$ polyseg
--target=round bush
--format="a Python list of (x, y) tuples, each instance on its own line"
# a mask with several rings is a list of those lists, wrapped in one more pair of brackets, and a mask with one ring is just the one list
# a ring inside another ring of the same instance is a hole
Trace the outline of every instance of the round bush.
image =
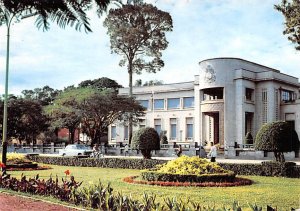
[(257, 150), (273, 152), (277, 161), (284, 162), (284, 159), (283, 152), (298, 151), (299, 149), (299, 139), (297, 134), (295, 130), (286, 122), (281, 121), (277, 121), (277, 122), (268, 123), (263, 125), (259, 131), (256, 136), (255, 143), (255, 149)]
[(159, 136), (157, 132), (154, 128), (146, 127), (145, 128), (141, 128), (138, 130), (134, 132), (132, 139), (131, 148), (141, 150), (141, 152), (144, 157), (144, 158), (149, 159), (151, 158), (151, 151), (154, 150), (159, 150), (160, 148), (160, 141)]
[(230, 182), (234, 180), (235, 176), (234, 172), (226, 170), (221, 167), (217, 164), (213, 162), (209, 162), (207, 159), (203, 159), (195, 156), (193, 157), (188, 157), (184, 155), (174, 160), (172, 160), (162, 165), (158, 165), (156, 169), (148, 170), (144, 170), (141, 175), (143, 179), (150, 181), (167, 181), (172, 182), (174, 181), (183, 182)]

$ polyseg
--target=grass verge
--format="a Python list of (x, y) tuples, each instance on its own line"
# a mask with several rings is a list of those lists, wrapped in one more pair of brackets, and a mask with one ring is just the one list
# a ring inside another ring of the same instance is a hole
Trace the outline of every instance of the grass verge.
[(111, 182), (113, 188), (115, 193), (120, 192), (127, 195), (132, 195), (133, 198), (140, 199), (143, 192), (152, 193), (156, 194), (159, 201), (163, 201), (163, 198), (168, 197), (175, 197), (183, 200), (188, 199), (202, 203), (204, 205), (215, 205), (218, 207), (224, 206), (231, 207), (234, 200), (238, 201), (243, 208), (248, 207), (247, 202), (252, 204), (256, 203), (264, 208), (268, 205), (275, 207), (281, 210), (289, 209), (292, 207), (299, 208), (300, 192), (300, 179), (276, 177), (243, 176), (254, 181), (254, 184), (249, 186), (233, 187), (168, 187), (154, 186), (135, 184), (129, 184), (122, 181), (123, 178), (130, 176), (139, 174), (139, 170), (102, 168), (61, 166), (50, 165), (52, 169), (40, 171), (9, 172), (11, 175), (19, 178), (22, 173), (28, 177), (32, 177), (39, 173), (41, 178), (49, 178), (50, 175), (55, 176), (57, 175), (60, 178), (67, 176), (63, 173), (68, 169), (74, 177), (76, 181), (83, 181), (83, 186), (86, 186), (98, 183), (99, 179), (105, 184)]

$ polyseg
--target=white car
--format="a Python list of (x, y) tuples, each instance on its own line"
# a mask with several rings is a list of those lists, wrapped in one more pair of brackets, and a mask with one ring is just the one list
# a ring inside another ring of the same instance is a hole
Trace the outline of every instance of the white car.
[(59, 155), (64, 156), (75, 156), (86, 155), (90, 156), (93, 151), (90, 147), (82, 144), (70, 144), (66, 146), (65, 149), (60, 149), (59, 151)]

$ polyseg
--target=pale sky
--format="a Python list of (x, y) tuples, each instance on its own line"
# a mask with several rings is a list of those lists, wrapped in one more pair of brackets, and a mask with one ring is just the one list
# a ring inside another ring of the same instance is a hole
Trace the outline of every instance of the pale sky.
[[(165, 67), (155, 74), (144, 73), (140, 75), (134, 75), (133, 81), (140, 79), (144, 81), (153, 80), (162, 80), (166, 83), (193, 81), (199, 70), (199, 62), (205, 59), (220, 57), (237, 57), (277, 69), (284, 73), (300, 78), (300, 54), (282, 33), (284, 19), (282, 15), (274, 9), (274, 4), (280, 3), (280, 0), (154, 0), (145, 0), (155, 4), (159, 9), (169, 12), (173, 19), (173, 32), (167, 33), (168, 47), (163, 53), (163, 59), (165, 63)], [(121, 57), (115, 54), (111, 54), (109, 38), (103, 25), (105, 13), (101, 19), (92, 14), (91, 22), (93, 33), (79, 32), (69, 27), (64, 30), (52, 23), (49, 31), (44, 32), (36, 28), (33, 18), (25, 19), (11, 27), (11, 44), (9, 86), (9, 93), (20, 94), (22, 90), (38, 88), (48, 85), (53, 88), (60, 89), (70, 85), (76, 85), (83, 80), (107, 77), (115, 80), (124, 87), (128, 86), (128, 75), (126, 67), (119, 67), (118, 64)], [(0, 93), (4, 93), (4, 83), (6, 40), (6, 26), (1, 26), (0, 31)]]

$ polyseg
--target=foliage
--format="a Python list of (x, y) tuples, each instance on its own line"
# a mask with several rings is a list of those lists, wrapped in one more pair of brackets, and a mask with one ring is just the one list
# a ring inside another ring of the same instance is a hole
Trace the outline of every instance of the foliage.
[[(233, 199), (238, 199), (242, 208), (247, 210), (248, 207), (247, 202), (256, 203), (266, 208), (267, 205), (276, 205), (279, 210), (285, 210), (289, 208), (298, 206), (299, 199), (298, 195), (299, 179), (292, 178), (251, 176), (246, 176), (244, 177), (250, 179), (255, 182), (249, 186), (224, 188), (216, 187), (203, 188), (197, 187), (165, 187), (145, 185), (129, 184), (121, 181), (122, 179), (131, 175), (139, 175), (141, 170), (113, 168), (84, 167), (70, 166), (68, 167), (55, 165), (51, 165), (52, 169), (48, 170), (39, 171), (40, 177), (47, 179), (50, 174), (60, 177), (64, 177), (64, 171), (68, 168), (73, 176), (83, 182), (80, 187), (86, 187), (93, 184), (97, 184), (99, 179), (106, 184), (110, 182), (113, 186), (114, 192), (121, 192), (125, 195), (130, 196), (134, 199), (141, 201), (143, 192), (152, 193), (157, 195), (156, 199), (157, 203), (164, 203), (164, 198), (168, 197), (187, 200), (187, 198), (204, 206), (211, 206), (220, 207), (224, 206), (228, 207), (232, 205)], [(34, 177), (36, 173), (32, 171), (24, 171), (23, 173), (28, 177)], [(22, 172), (8, 172), (13, 176), (19, 178)], [(149, 162), (153, 160), (145, 160)]]
[[(107, 28), (107, 32), (110, 37), (111, 51), (122, 56), (122, 58), (119, 63), (120, 67), (127, 65), (127, 69), (129, 76), (129, 96), (133, 98), (133, 93), (132, 89), (133, 85), (132, 79), (134, 73), (141, 74), (142, 71), (152, 72), (154, 73), (160, 70), (164, 66), (164, 62), (161, 59), (162, 51), (166, 49), (168, 45), (165, 34), (165, 32), (172, 31), (172, 19), (169, 13), (160, 10), (150, 4), (145, 4), (138, 0), (133, 0), (134, 5), (128, 4), (124, 5), (120, 8), (110, 10), (109, 13), (104, 22), (104, 26)], [(128, 131), (129, 143), (131, 143), (132, 133), (132, 119), (129, 113)]]
[(253, 137), (251, 133), (252, 132), (247, 132), (245, 138), (245, 144), (253, 144)]
[[(46, 116), (43, 113), (41, 104), (35, 101), (28, 99), (14, 98), (10, 98), (8, 102), (8, 110), (7, 135), (8, 139), (16, 138), (20, 141), (24, 140), (28, 143), (35, 142), (37, 135), (46, 130), (47, 130), (48, 126), (47, 122), (48, 120)], [(3, 103), (0, 103), (0, 118), (3, 118)], [(1, 129), (2, 132), (2, 126)]]
[(45, 86), (41, 88), (36, 88), (32, 90), (23, 90), (21, 93), (23, 94), (23, 98), (26, 99), (35, 100), (41, 103), (42, 106), (48, 105), (52, 103), (55, 98), (60, 92), (59, 90), (55, 90), (52, 88), (48, 86)]
[(151, 157), (151, 151), (154, 150), (159, 150), (160, 148), (160, 141), (159, 136), (157, 132), (154, 128), (146, 127), (145, 128), (141, 128), (135, 132), (132, 138), (132, 143), (131, 148), (141, 150), (141, 152), (145, 159), (150, 159)]
[(289, 123), (281, 121), (276, 121), (278, 122), (275, 122), (264, 124), (258, 132), (256, 136), (255, 143), (255, 149), (257, 150), (274, 152), (275, 157), (277, 161), (284, 162), (284, 157), (283, 152), (298, 151), (299, 149), (300, 144), (298, 136), (295, 130), (291, 127)]
[(139, 80), (136, 80), (134, 86), (138, 86), (139, 87), (144, 86), (148, 86), (161, 85), (165, 83), (161, 80), (153, 80), (147, 81), (142, 84), (142, 80), (141, 79), (137, 79)]
[(76, 188), (78, 188), (83, 182), (77, 183), (72, 175), (70, 178), (70, 180), (62, 179), (62, 184), (59, 184), (57, 176), (55, 180), (50, 176), (49, 180), (40, 179), (38, 174), (35, 178), (31, 178), (27, 179), (22, 173), (20, 181), (17, 179), (8, 175), (1, 175), (0, 180), (0, 187), (2, 188), (9, 189), (15, 191), (28, 193), (41, 195), (46, 196), (52, 196), (59, 199), (63, 201), (70, 201), (72, 194)]
[(36, 0), (26, 0), (21, 1), (7, 0), (2, 0), (0, 3), (0, 27), (3, 22), (7, 24), (12, 18), (16, 18), (17, 21), (19, 21), (24, 17), (33, 16), (37, 17), (35, 22), (38, 28), (43, 28), (43, 30), (49, 30), (49, 21), (55, 22), (59, 26), (64, 29), (67, 25), (71, 26), (75, 26), (76, 30), (79, 30), (83, 27), (86, 32), (92, 31), (89, 24), (89, 19), (86, 12), (96, 6), (98, 15), (100, 15), (107, 7), (110, 2), (109, 0), (100, 0), (102, 1), (94, 0), (71, 1), (57, 0), (46, 0), (42, 1)]
[(168, 141), (166, 140), (168, 140), (166, 135), (167, 131), (163, 130), (162, 130), (159, 135), (160, 139), (160, 143), (163, 144), (168, 144)]
[[(7, 153), (7, 164), (20, 163), (30, 162), (30, 160), (24, 155), (26, 154), (16, 153)], [(1, 155), (0, 157), (2, 157)]]
[(207, 182), (233, 182), (235, 178), (235, 174), (231, 171), (226, 170), (222, 168), (217, 164), (213, 162), (209, 162), (207, 159), (203, 159), (198, 157), (188, 157), (184, 155), (174, 160), (169, 161), (165, 164), (159, 165), (154, 169), (148, 170), (143, 170), (141, 174), (142, 178), (149, 181), (158, 181), (177, 182), (175, 181), (182, 182), (194, 182), (198, 183)]
[(288, 35), (288, 39), (293, 43), (297, 45), (296, 46), (295, 49), (300, 50), (300, 1), (298, 0), (282, 0), (281, 4), (275, 5), (275, 9), (282, 13), (285, 19), (285, 28), (283, 32), (283, 34)]
[[(123, 179), (124, 182), (135, 184), (142, 184), (151, 185), (166, 186), (185, 187), (229, 187), (236, 186), (251, 185), (252, 183), (253, 182), (249, 179), (241, 178), (236, 178), (233, 180), (229, 182), (228, 181), (224, 181), (220, 182), (219, 180), (216, 182), (210, 181), (194, 182), (181, 182), (174, 179), (174, 181), (170, 181), (152, 180), (140, 180), (138, 177), (140, 176), (130, 176)], [(149, 176), (152, 174), (147, 175), (146, 171), (145, 173), (145, 177)], [(153, 178), (154, 177), (150, 178), (153, 179)]]
[(133, 169), (145, 169), (154, 168), (157, 164), (161, 164), (166, 162), (167, 161), (161, 160), (135, 159), (107, 158), (105, 157), (100, 159), (88, 158), (83, 158), (79, 159), (77, 158), (57, 157), (35, 156), (30, 156), (30, 160), (40, 163), (52, 164), (68, 166), (80, 166), (91, 167), (112, 168)]
[[(120, 8), (110, 10), (108, 15), (104, 22), (104, 26), (107, 27), (110, 38), (112, 52), (120, 55), (124, 58), (120, 62), (120, 66), (124, 66), (127, 62), (129, 74), (136, 73), (141, 73), (142, 69), (148, 72), (154, 72), (159, 71), (162, 66), (164, 65), (161, 59), (161, 51), (167, 48), (168, 43), (165, 36), (165, 32), (172, 31), (172, 19), (168, 12), (164, 12), (149, 4), (142, 4), (130, 5), (124, 5)], [(145, 57), (154, 57), (154, 59), (146, 62)], [(132, 86), (132, 79), (131, 81), (131, 88)]]
[(199, 176), (203, 174), (211, 174), (226, 173), (230, 173), (230, 172), (220, 167), (217, 163), (213, 162), (209, 162), (207, 159), (203, 159), (195, 156), (193, 157), (189, 157), (184, 155), (174, 160), (169, 161), (166, 163), (159, 166), (157, 166), (157, 172), (162, 173), (180, 174), (183, 175), (195, 175)]
[(95, 88), (100, 90), (111, 89), (116, 90), (116, 91), (120, 88), (122, 88), (123, 87), (116, 82), (116, 81), (106, 77), (100, 77), (102, 78), (91, 80), (87, 80), (83, 81), (80, 83), (78, 85), (79, 88), (90, 87)]
[(267, 176), (286, 177), (295, 178), (299, 178), (300, 176), (300, 167), (295, 165), (295, 163), (287, 162), (283, 163), (279, 162), (266, 162), (262, 164), (242, 164), (224, 163), (220, 163), (219, 165), (224, 168), (232, 171), (236, 173), (234, 174), (241, 175), (248, 175)]
[[(129, 112), (131, 112), (134, 118), (141, 116), (143, 113), (144, 108), (133, 99), (126, 97), (117, 95), (116, 93), (109, 90), (100, 90), (90, 87), (78, 88), (70, 89), (61, 93), (54, 102), (54, 104), (45, 108), (46, 112), (51, 116), (53, 121), (52, 125), (55, 127), (66, 127), (71, 131), (75, 132), (75, 128), (77, 128), (80, 122), (82, 132), (87, 134), (91, 138), (93, 143), (99, 143), (101, 137), (107, 130), (108, 126), (117, 120), (122, 119), (126, 121)], [(73, 136), (72, 135), (74, 141), (74, 134)]]

